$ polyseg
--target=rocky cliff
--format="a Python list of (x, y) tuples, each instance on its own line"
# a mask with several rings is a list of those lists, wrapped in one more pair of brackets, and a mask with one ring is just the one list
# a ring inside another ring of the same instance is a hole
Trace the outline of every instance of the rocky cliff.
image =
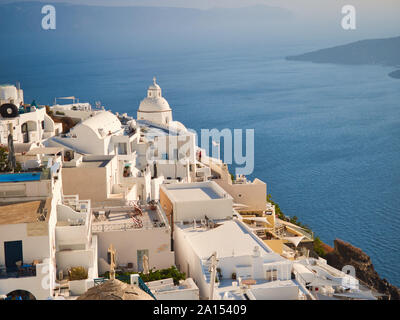
[(339, 239), (334, 240), (334, 250), (326, 254), (325, 259), (327, 260), (328, 264), (340, 270), (346, 265), (351, 265), (356, 269), (356, 277), (368, 285), (374, 288), (379, 292), (388, 296), (393, 300), (400, 300), (400, 289), (395, 286), (390, 284), (386, 279), (381, 279), (377, 272), (376, 272), (369, 256), (360, 249), (350, 244)]

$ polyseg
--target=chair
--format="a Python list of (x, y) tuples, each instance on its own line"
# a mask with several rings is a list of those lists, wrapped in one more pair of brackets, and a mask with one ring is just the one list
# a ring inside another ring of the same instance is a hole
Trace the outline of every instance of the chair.
[(105, 213), (106, 220), (107, 218), (108, 220), (111, 212), (111, 210), (107, 210)]

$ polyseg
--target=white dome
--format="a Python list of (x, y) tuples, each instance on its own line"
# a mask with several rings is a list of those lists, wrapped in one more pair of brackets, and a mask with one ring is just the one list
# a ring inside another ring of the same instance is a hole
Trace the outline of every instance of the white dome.
[(171, 109), (166, 99), (162, 97), (162, 92), (160, 87), (156, 82), (156, 78), (153, 78), (153, 84), (149, 86), (148, 90), (147, 97), (141, 101), (138, 111), (139, 112), (160, 112), (171, 111)]
[(138, 112), (156, 112), (171, 111), (171, 109), (168, 103), (165, 98), (161, 97), (156, 97), (152, 98), (148, 97), (141, 101)]
[(170, 126), (170, 127), (174, 129), (179, 131), (183, 131), (186, 132), (187, 130), (187, 129), (181, 122), (177, 121), (173, 121), (169, 124)]

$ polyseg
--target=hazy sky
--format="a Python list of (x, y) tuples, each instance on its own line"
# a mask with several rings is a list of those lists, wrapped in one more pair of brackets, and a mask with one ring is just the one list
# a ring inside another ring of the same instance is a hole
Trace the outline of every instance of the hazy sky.
[[(109, 6), (159, 6), (180, 7), (202, 9), (204, 10), (217, 7), (224, 8), (238, 8), (247, 6), (264, 5), (288, 9), (294, 15), (291, 21), (282, 21), (281, 25), (276, 19), (270, 24), (277, 32), (282, 29), (289, 28), (291, 23), (292, 30), (303, 32), (304, 36), (324, 38), (330, 37), (334, 43), (346, 42), (369, 38), (391, 37), (400, 35), (400, 0), (42, 0), (39, 2), (48, 3), (63, 3)], [(357, 30), (348, 32), (344, 32), (341, 27), (341, 21), (344, 16), (341, 11), (342, 7), (351, 4), (356, 8)], [(18, 1), (0, 0), (0, 3), (10, 2), (33, 1), (38, 0), (22, 0)], [(270, 22), (266, 16), (265, 23)], [(336, 40), (331, 37), (338, 36)]]
[[(255, 5), (259, 4), (270, 5), (288, 8), (297, 11), (320, 12), (334, 9), (339, 5), (349, 4), (362, 7), (366, 9), (371, 13), (377, 10), (386, 10), (390, 8), (398, 10), (400, 9), (400, 0), (52, 0), (48, 1), (42, 0), (38, 0), (41, 2), (47, 2), (51, 3), (56, 2), (66, 2), (78, 4), (89, 4), (94, 5), (117, 6), (136, 5), (145, 6), (169, 6), (193, 8), (206, 9), (214, 7), (239, 7)], [(19, 1), (7, 0), (0, 0), (0, 3), (4, 2), (38, 1), (36, 0), (23, 0)]]

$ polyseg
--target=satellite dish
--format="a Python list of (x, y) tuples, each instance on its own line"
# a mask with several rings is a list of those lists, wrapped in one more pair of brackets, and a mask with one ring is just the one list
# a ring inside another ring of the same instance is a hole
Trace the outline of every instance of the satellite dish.
[(12, 118), (17, 117), (19, 113), (18, 110), (17, 106), (11, 103), (7, 103), (0, 106), (0, 113), (3, 118)]

